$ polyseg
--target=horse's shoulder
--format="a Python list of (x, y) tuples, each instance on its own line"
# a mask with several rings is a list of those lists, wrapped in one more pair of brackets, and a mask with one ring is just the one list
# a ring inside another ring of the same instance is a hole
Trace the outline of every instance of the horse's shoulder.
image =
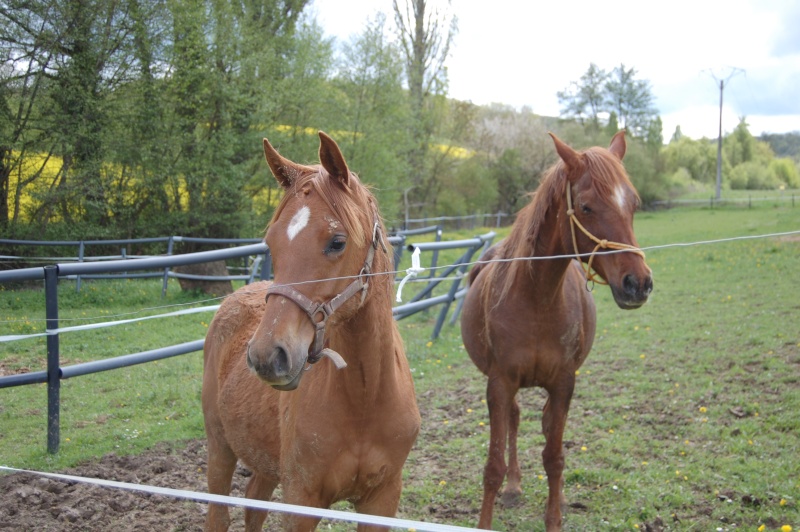
[(232, 294), (226, 297), (222, 303), (215, 316), (214, 321), (221, 325), (236, 326), (248, 317), (259, 316), (263, 313), (266, 303), (265, 304), (266, 289), (272, 282), (264, 281), (247, 285), (238, 289)]

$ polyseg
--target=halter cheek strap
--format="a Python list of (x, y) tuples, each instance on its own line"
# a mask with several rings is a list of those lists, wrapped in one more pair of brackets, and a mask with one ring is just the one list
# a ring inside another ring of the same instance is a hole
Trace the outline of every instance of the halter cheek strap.
[(270, 295), (275, 294), (280, 295), (293, 302), (304, 311), (311, 321), (315, 328), (315, 336), (307, 360), (309, 364), (314, 364), (324, 357), (330, 358), (338, 370), (348, 366), (343, 358), (335, 351), (324, 346), (325, 328), (329, 317), (349, 299), (360, 292), (361, 296), (360, 306), (364, 302), (369, 284), (369, 274), (371, 273), (374, 256), (379, 244), (386, 253), (387, 249), (382, 237), (376, 214), (373, 227), (372, 242), (368, 249), (367, 255), (363, 266), (357, 278), (348, 285), (343, 291), (326, 302), (316, 303), (290, 285), (272, 285), (267, 289), (265, 298), (268, 299)]
[[(626, 250), (638, 254), (644, 259), (646, 254), (639, 248), (631, 245), (598, 238), (592, 234), (580, 223), (575, 214), (572, 203), (570, 182), (566, 182), (566, 188), (567, 214), (569, 218), (574, 251), (577, 260), (585, 272), (588, 290), (589, 283), (595, 283), (603, 285), (609, 284), (592, 271), (592, 263), (598, 249), (603, 249)], [(576, 226), (589, 238), (597, 244), (590, 255), (586, 265), (581, 261), (578, 248), (575, 228)]]

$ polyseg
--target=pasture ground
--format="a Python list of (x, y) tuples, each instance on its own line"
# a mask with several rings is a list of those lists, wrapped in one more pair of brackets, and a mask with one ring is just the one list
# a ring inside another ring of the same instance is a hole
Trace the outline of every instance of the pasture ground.
[[(797, 290), (800, 238), (796, 236), (648, 250), (648, 262), (654, 270), (655, 290), (652, 301), (641, 310), (624, 312), (616, 308), (607, 287), (597, 286), (598, 332), (594, 348), (581, 370), (566, 432), (566, 530), (779, 530), (786, 525), (800, 530), (800, 304)], [(64, 381), (62, 392), (62, 438), (60, 454), (50, 457), (45, 450), (46, 395), (44, 385), (0, 390), (0, 464), (205, 491), (205, 454), (199, 398), (202, 361), (199, 353), (155, 363)], [(408, 460), (399, 517), (474, 527), (480, 506), (482, 474), (489, 431), (482, 376), (475, 370), (461, 344), (458, 326), (445, 328), (439, 340), (429, 341), (434, 312), (400, 321), (423, 418), (422, 432)], [(12, 475), (0, 478), (0, 528), (48, 530), (195, 530), (201, 526), (205, 506), (194, 503)], [(676, 209), (637, 215), (636, 232), (642, 247), (800, 230), (800, 208), (762, 206), (752, 209)], [(134, 324), (129, 330), (105, 329), (62, 336), (62, 351), (69, 364), (200, 338), (210, 319), (193, 317)], [(520, 457), (523, 470), (523, 500), (517, 508), (497, 508), (494, 525), (499, 530), (543, 530), (542, 516), (547, 487), (541, 460), (540, 414), (545, 394), (533, 388), (521, 393)], [(136, 282), (95, 282), (76, 295), (71, 284), (63, 282), (62, 317), (110, 315), (161, 304), (158, 287)], [(41, 292), (0, 291), (0, 335), (40, 331), (43, 312)], [(32, 340), (0, 345), (0, 374), (43, 369), (43, 342)], [(351, 525), (323, 522), (320, 530), (353, 530)], [(169, 303), (191, 300), (176, 289), (170, 291)], [(246, 472), (240, 469), (235, 482), (243, 488)]]

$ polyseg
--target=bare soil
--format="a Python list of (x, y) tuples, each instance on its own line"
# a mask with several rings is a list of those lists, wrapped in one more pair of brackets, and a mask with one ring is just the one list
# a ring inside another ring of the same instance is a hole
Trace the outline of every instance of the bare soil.
[[(101, 531), (114, 530), (118, 532), (168, 530), (202, 530), (206, 511), (206, 504), (120, 489), (106, 488), (82, 483), (61, 481), (25, 474), (13, 474), (0, 477), (0, 530), (29, 531)], [(185, 443), (162, 443), (140, 455), (128, 456), (107, 455), (98, 460), (62, 472), (71, 475), (205, 492), (206, 451), (204, 439)], [(240, 468), (234, 478), (235, 485), (234, 494), (244, 485), (245, 476), (248, 472)]]

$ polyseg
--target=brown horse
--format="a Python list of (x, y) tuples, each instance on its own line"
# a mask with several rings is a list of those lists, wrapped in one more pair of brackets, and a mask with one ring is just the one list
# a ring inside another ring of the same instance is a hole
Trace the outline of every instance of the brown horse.
[[(637, 246), (631, 225), (639, 198), (621, 163), (626, 147), (624, 132), (616, 133), (608, 149), (594, 147), (579, 153), (552, 135), (560, 161), (547, 172), (531, 201), (520, 212), (508, 238), (490, 249), (470, 274), (471, 285), (464, 303), (461, 324), (463, 342), (473, 362), (488, 377), (487, 396), (491, 427), (489, 453), (484, 472), (484, 492), (479, 527), (490, 528), (496, 496), (506, 477), (502, 500), (507, 506), (516, 502), (521, 493), (516, 443), (520, 412), (515, 396), (520, 388), (538, 386), (548, 391), (548, 399), (543, 409), (542, 426), (546, 441), (542, 455), (549, 488), (545, 517), (547, 530), (560, 530), (562, 519), (564, 451), (561, 445), (577, 371), (593, 346), (597, 313), (587, 283), (595, 280), (592, 268), (608, 283), (619, 308), (636, 309), (645, 303), (653, 287), (651, 272)], [(588, 263), (586, 273), (571, 254)], [(598, 248), (610, 248), (618, 252), (597, 254)], [(507, 446), (509, 462), (504, 461)], [(522, 260), (491, 261), (518, 258)]]
[[(357, 512), (394, 517), (398, 507), (402, 484), (401, 470), (418, 433), (420, 420), (413, 383), (399, 332), (392, 315), (393, 275), (381, 275), (393, 269), (375, 199), (347, 166), (339, 148), (332, 139), (320, 131), (320, 166), (298, 165), (279, 155), (265, 138), (264, 149), (268, 165), (285, 192), (265, 236), (273, 257), (275, 280), (245, 286), (226, 299), (210, 324), (205, 344), (202, 400), (208, 444), (208, 492), (228, 495), (237, 459), (253, 470), (245, 492), (248, 498), (267, 500), (280, 482), (285, 503), (324, 508), (341, 499), (353, 502)], [(224, 530), (230, 525), (227, 506), (210, 504), (205, 529)], [(313, 530), (320, 519), (286, 514), (283, 529), (295, 531)], [(246, 530), (261, 530), (267, 512), (245, 509)], [(358, 531), (376, 528), (360, 525)]]

